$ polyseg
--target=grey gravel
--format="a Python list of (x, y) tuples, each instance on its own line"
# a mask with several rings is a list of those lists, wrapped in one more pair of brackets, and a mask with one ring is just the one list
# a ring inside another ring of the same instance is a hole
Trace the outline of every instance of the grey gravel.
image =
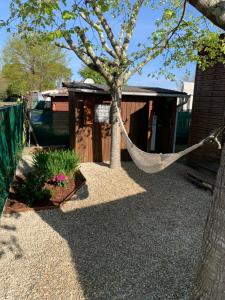
[(186, 167), (177, 163), (163, 172), (153, 175), (142, 173), (131, 163), (125, 163), (122, 169), (112, 170), (105, 165), (87, 163), (82, 165), (81, 169), (87, 180), (87, 185), (80, 190), (75, 200), (69, 202), (59, 209), (37, 212), (29, 212), (3, 216), (1, 221), (0, 244), (0, 299), (96, 299), (127, 299), (131, 300), (156, 299), (188, 299), (199, 254), (203, 229), (211, 197), (209, 193), (199, 189), (187, 181), (185, 177)]

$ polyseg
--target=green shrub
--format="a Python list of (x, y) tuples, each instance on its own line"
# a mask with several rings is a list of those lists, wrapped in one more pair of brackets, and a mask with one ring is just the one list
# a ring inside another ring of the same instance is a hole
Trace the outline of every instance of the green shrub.
[(74, 151), (66, 150), (57, 150), (46, 152), (48, 151), (41, 150), (33, 154), (33, 159), (35, 168), (37, 169), (40, 174), (42, 174), (46, 180), (51, 178), (59, 174), (64, 174), (68, 176), (72, 176), (78, 167), (79, 163), (79, 158), (77, 154), (76, 155)]
[(48, 189), (44, 189), (45, 180), (44, 176), (40, 176), (42, 175), (38, 173), (31, 173), (27, 174), (26, 180), (18, 186), (17, 194), (24, 200), (27, 205), (31, 207), (35, 201), (40, 201), (49, 200), (51, 197), (51, 193)]

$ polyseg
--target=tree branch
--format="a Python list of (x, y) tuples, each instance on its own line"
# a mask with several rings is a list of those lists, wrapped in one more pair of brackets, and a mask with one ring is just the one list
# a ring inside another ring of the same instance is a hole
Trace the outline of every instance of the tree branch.
[(201, 13), (205, 16), (213, 23), (217, 26), (224, 30), (225, 30), (225, 6), (224, 1), (218, 0), (209, 0), (205, 1), (201, 0), (188, 0), (189, 3), (193, 6)]
[(123, 55), (125, 55), (127, 51), (131, 38), (133, 34), (134, 29), (137, 19), (140, 9), (144, 1), (145, 0), (137, 0), (134, 5), (132, 11), (129, 21), (127, 22), (126, 29), (126, 35), (124, 39), (124, 42), (122, 48)]
[[(82, 62), (89, 67), (93, 67), (93, 63), (87, 56), (87, 55), (85, 56), (86, 52), (85, 54), (79, 47), (74, 44), (70, 36), (67, 34), (68, 35), (63, 35), (63, 36), (65, 40), (69, 46), (69, 47), (65, 49), (68, 49), (74, 51), (75, 53)], [(59, 48), (61, 45), (64, 49), (65, 45), (66, 44), (58, 43)]]
[[(154, 52), (148, 55), (145, 60), (144, 60), (137, 65), (134, 69), (127, 73), (127, 74), (125, 77), (125, 81), (126, 81), (133, 75), (144, 67), (147, 63), (153, 59), (158, 55), (165, 49), (168, 48), (170, 40), (179, 28), (182, 22), (185, 15), (186, 8), (186, 4), (187, 0), (184, 0), (181, 16), (177, 24), (174, 28), (167, 33), (168, 37), (167, 39), (159, 41), (154, 47)], [(161, 47), (160, 45), (161, 43)], [(158, 50), (155, 50), (156, 49)]]
[(106, 41), (103, 33), (101, 27), (100, 29), (99, 24), (94, 23), (84, 12), (79, 12), (79, 14), (85, 22), (89, 24), (92, 28), (96, 30), (98, 34), (102, 47), (109, 55), (116, 59), (117, 58), (115, 54), (112, 50), (108, 45)]
[(187, 0), (184, 0), (183, 4), (182, 13), (180, 18), (177, 24), (177, 26), (176, 26), (169, 32), (170, 36), (167, 40), (167, 45), (174, 34), (179, 28), (182, 22), (185, 15), (186, 9)]
[(72, 51), (71, 47), (68, 46), (63, 43), (57, 42), (55, 42), (55, 45), (60, 48)]
[(118, 40), (118, 43), (119, 47), (122, 47), (122, 44), (125, 32), (124, 28), (122, 26)]
[[(107, 67), (108, 67), (103, 60), (96, 55), (90, 42), (87, 38), (83, 30), (78, 27), (75, 27), (75, 31), (79, 37), (87, 52), (87, 54), (91, 59), (93, 63), (95, 66), (95, 70), (99, 71), (104, 78), (105, 78), (107, 82), (111, 82), (113, 78), (112, 77), (112, 76), (109, 71), (108, 73)], [(92, 68), (93, 70), (93, 67)]]
[(155, 57), (156, 57), (156, 53), (155, 55), (153, 54), (149, 55), (148, 55), (146, 59), (138, 64), (134, 69), (128, 72), (127, 73), (125, 76), (125, 80), (124, 80), (125, 82), (128, 81), (130, 77), (134, 75), (135, 73), (139, 71), (150, 61)]
[(90, 4), (92, 7), (99, 21), (100, 21), (101, 25), (105, 32), (109, 40), (111, 45), (115, 52), (115, 53), (119, 59), (121, 55), (121, 51), (119, 45), (118, 45), (111, 29), (106, 19), (102, 13), (100, 8), (99, 5), (93, 3), (93, 1), (91, 1)]

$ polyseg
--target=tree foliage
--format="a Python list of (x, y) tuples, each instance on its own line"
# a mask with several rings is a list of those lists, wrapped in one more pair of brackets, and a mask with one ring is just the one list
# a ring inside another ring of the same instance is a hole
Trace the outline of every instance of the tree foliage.
[(58, 80), (68, 79), (71, 75), (71, 71), (67, 66), (68, 62), (65, 53), (59, 48), (47, 40), (44, 40), (40, 37), (36, 35), (31, 35), (29, 38), (23, 39), (16, 37), (11, 37), (3, 51), (3, 64), (2, 73), (8, 81), (8, 89), (10, 94), (21, 94), (27, 91), (34, 90), (40, 90), (54, 88)]
[(1, 98), (3, 99), (7, 97), (8, 82), (6, 78), (0, 73), (0, 100)]
[[(19, 20), (17, 24), (18, 32), (28, 34), (34, 31), (39, 31), (52, 40), (58, 40), (57, 45), (63, 48), (73, 51), (85, 65), (101, 74), (109, 85), (113, 85), (115, 77), (125, 82), (134, 74), (141, 71), (148, 62), (160, 55), (164, 55), (164, 63), (158, 74), (164, 74), (168, 67), (181, 67), (190, 61), (198, 61), (203, 69), (217, 61), (222, 61), (225, 47), (223, 40), (219, 40), (218, 33), (214, 30), (210, 31), (202, 17), (195, 18), (187, 8), (187, 1), (179, 0), (161, 1), (139, 0), (133, 1), (125, 0), (87, 1), (47, 0), (40, 1), (36, 0), (11, 0), (11, 18), (2, 24), (10, 27), (10, 21)], [(160, 18), (156, 21), (154, 34), (146, 33), (146, 39), (135, 42), (136, 45), (132, 44), (132, 39), (138, 19), (141, 9), (149, 10), (149, 20), (159, 7), (163, 13)], [(117, 30), (113, 30), (112, 24), (116, 18), (118, 22)], [(207, 55), (203, 57), (197, 54), (206, 48)], [(134, 51), (130, 51), (130, 45), (136, 46)], [(168, 77), (172, 79), (172, 74), (168, 72)]]
[(84, 66), (78, 71), (80, 72), (78, 72), (80, 76), (84, 79), (90, 78), (93, 79), (94, 82), (98, 84), (105, 84), (106, 82), (104, 78), (96, 71), (93, 70), (86, 66)]

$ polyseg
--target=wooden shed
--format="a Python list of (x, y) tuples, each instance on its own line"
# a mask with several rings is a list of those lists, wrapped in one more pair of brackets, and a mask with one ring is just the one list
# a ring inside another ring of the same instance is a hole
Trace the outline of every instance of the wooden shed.
[[(216, 128), (224, 124), (225, 118), (225, 68), (222, 63), (218, 63), (204, 71), (197, 67), (196, 73), (194, 95), (192, 113), (192, 117), (189, 144), (191, 145), (196, 143), (210, 134)], [(221, 154), (221, 151), (217, 149), (215, 145), (207, 144), (190, 154), (189, 159), (190, 164), (198, 167), (202, 167), (212, 171), (217, 171)]]
[(69, 110), (69, 108), (68, 95), (57, 95), (50, 97), (52, 98), (51, 103), (51, 107), (52, 111), (56, 112), (59, 111), (64, 112), (68, 112)]
[(42, 95), (46, 98), (50, 98), (51, 100), (51, 110), (55, 112), (67, 112), (69, 111), (68, 92), (67, 88), (63, 88), (60, 88), (42, 92)]
[[(174, 148), (177, 107), (177, 98), (186, 98), (187, 94), (181, 92), (159, 88), (124, 86), (122, 92), (121, 114), (127, 131), (131, 139), (140, 149), (150, 152), (161, 152), (163, 153), (172, 152)], [(109, 161), (110, 157), (111, 130), (110, 119), (110, 110), (111, 98), (109, 88), (105, 85), (89, 84), (73, 82), (64, 84), (69, 89), (69, 126), (70, 148), (75, 150), (80, 156), (83, 162), (100, 161)], [(122, 160), (131, 160), (122, 139), (121, 146), (121, 154)]]

